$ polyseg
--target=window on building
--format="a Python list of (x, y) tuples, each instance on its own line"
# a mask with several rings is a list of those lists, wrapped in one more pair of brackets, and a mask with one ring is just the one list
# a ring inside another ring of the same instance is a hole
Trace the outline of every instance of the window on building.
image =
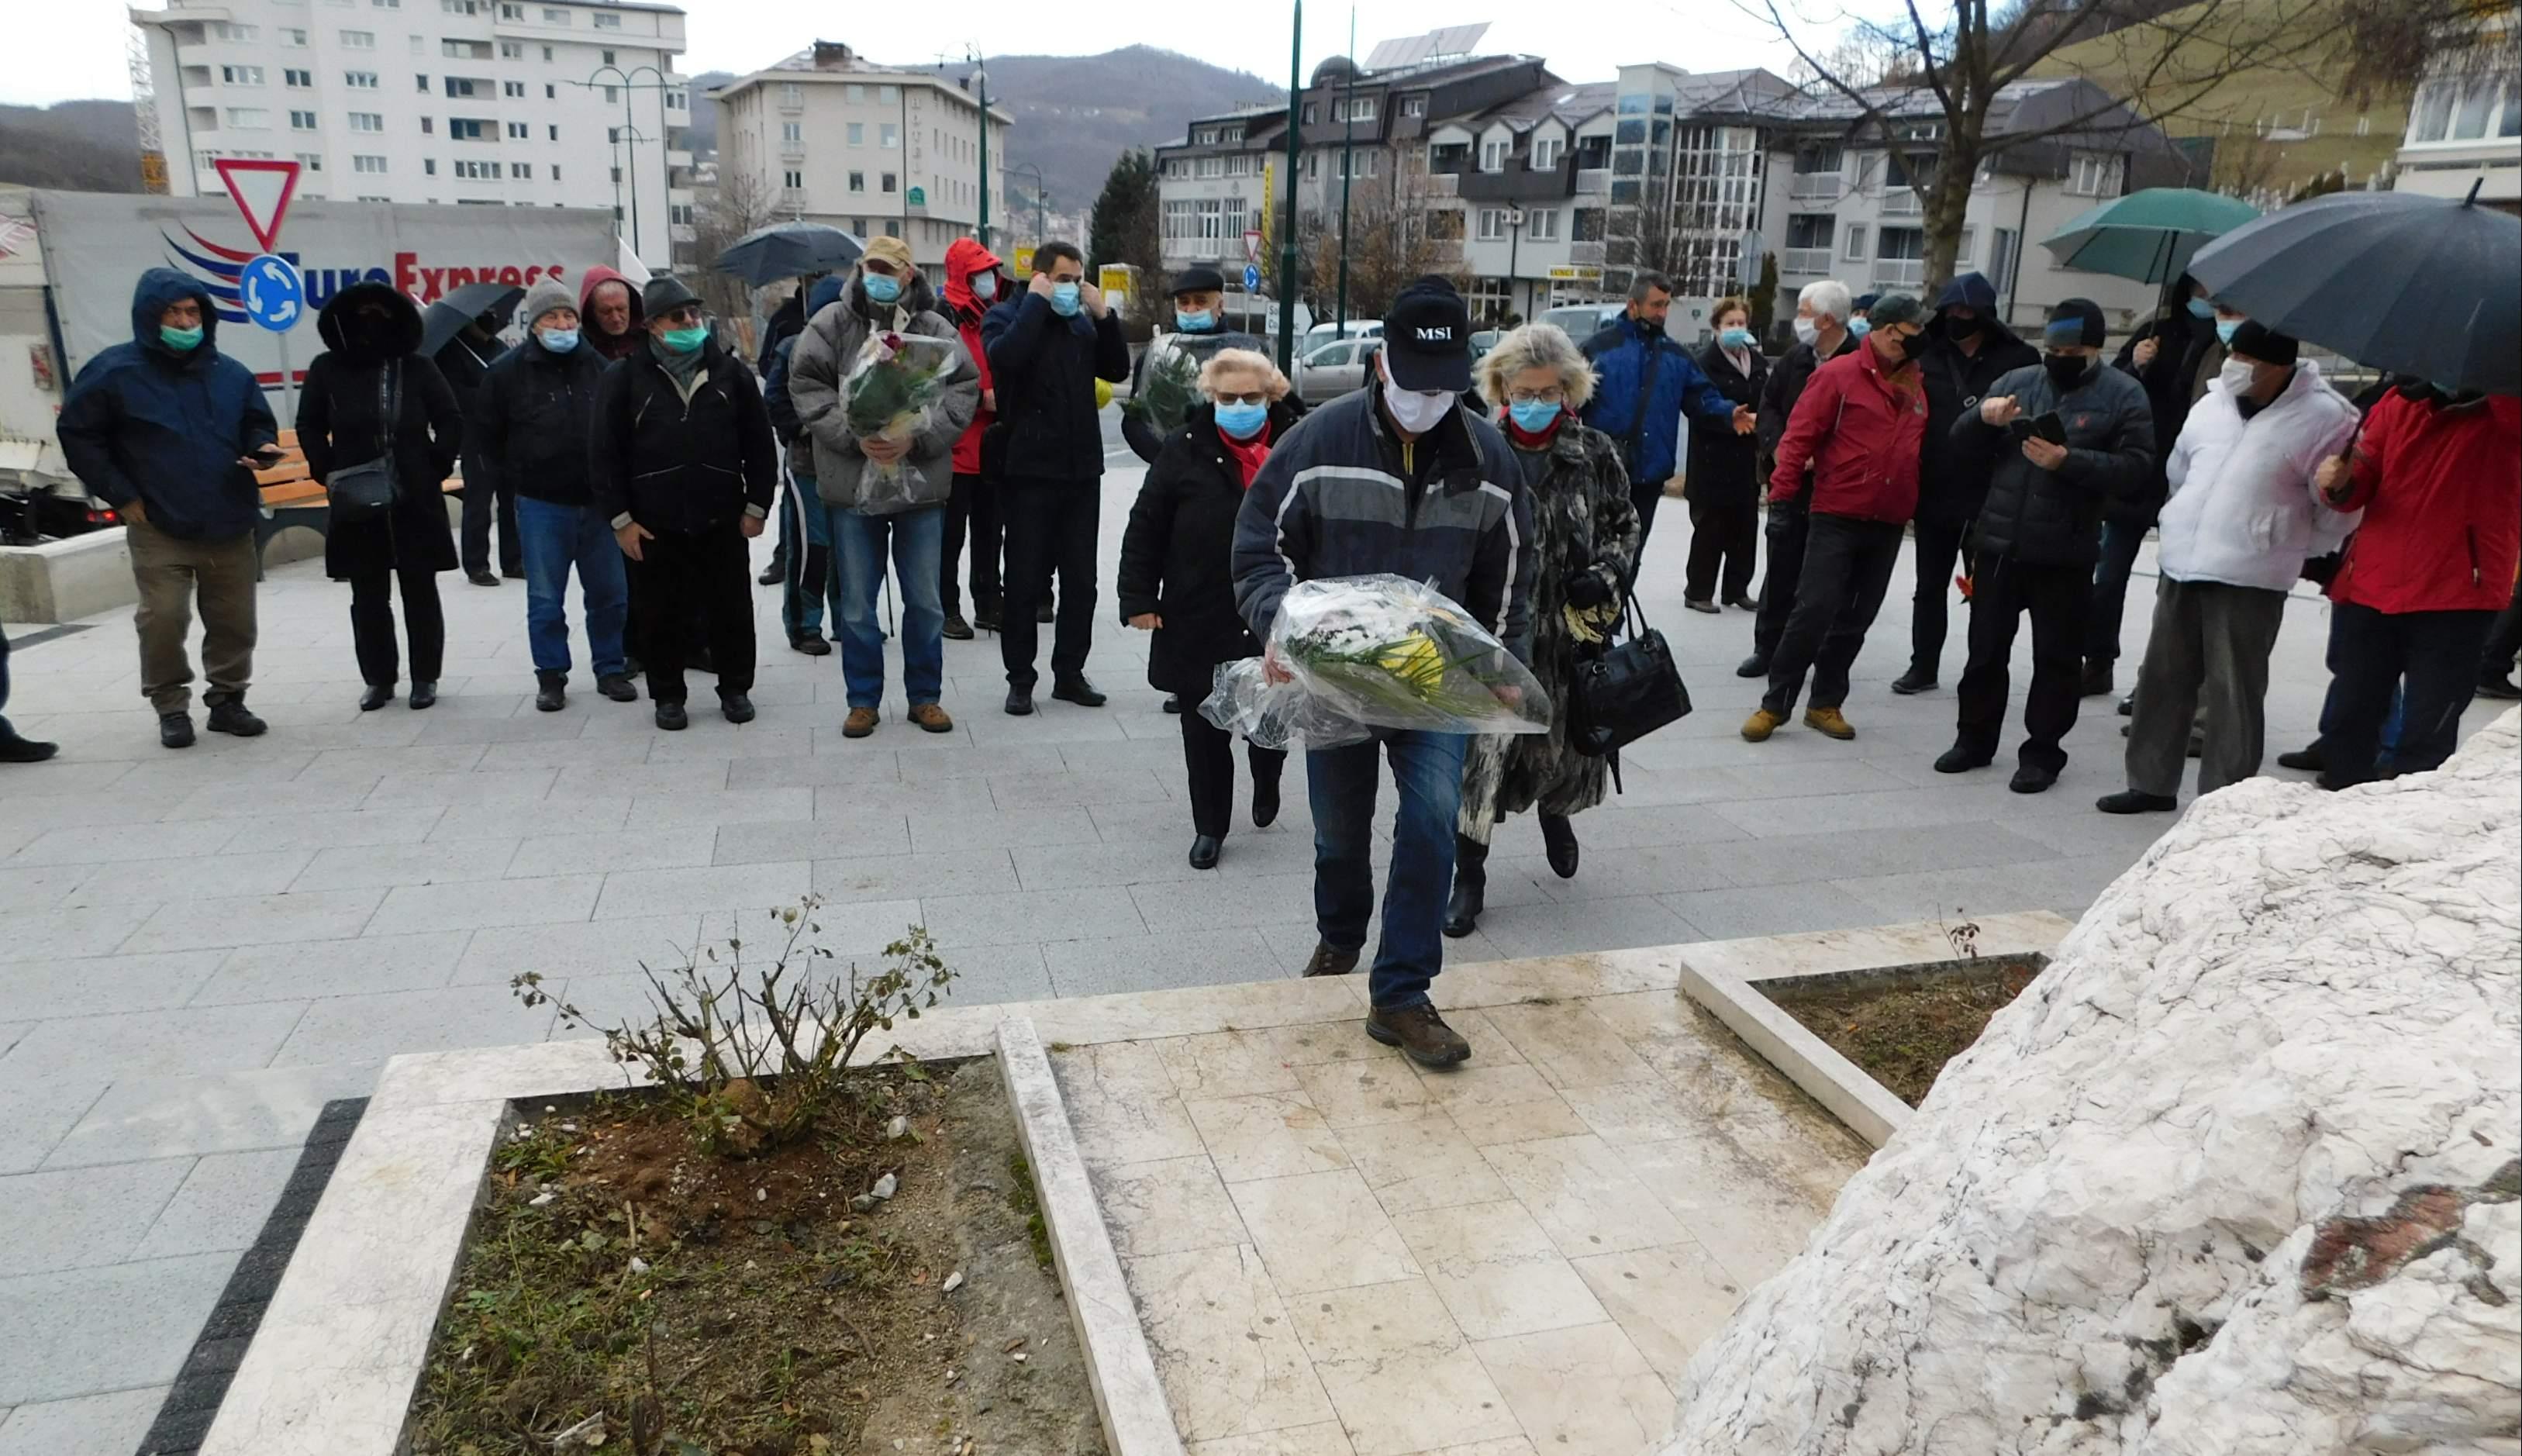
[(783, 186), (790, 190), (802, 190), (804, 182), (802, 169), (791, 169), (783, 170)]
[(232, 85), (260, 85), (264, 83), (263, 68), (251, 66), (222, 66), (220, 69), (222, 83)]
[(604, 66), (614, 66), (618, 64), (616, 51), (608, 48), (600, 52), (601, 59), (600, 64)]
[(902, 141), (899, 126), (893, 123), (880, 123), (878, 130), (878, 149), (892, 150), (899, 149)]
[(572, 23), (572, 13), (565, 8), (548, 6), (541, 9), (541, 17), (542, 23), (549, 25), (566, 26)]
[(343, 48), (353, 50), (375, 50), (375, 32), (365, 30), (346, 30), (339, 32), (340, 42)]
[(356, 132), (382, 133), (386, 127), (382, 114), (352, 112), (348, 115), (350, 129)]
[(512, 179), (523, 180), (531, 180), (532, 174), (532, 167), (530, 164), (522, 163), (511, 163), (510, 167), (510, 175)]
[(268, 125), (268, 111), (257, 108), (229, 108), (224, 111), (224, 123), (227, 127), (239, 129), (265, 129)]
[(355, 89), (377, 89), (379, 85), (379, 77), (375, 71), (350, 70), (345, 72), (345, 86)]
[(481, 118), (449, 118), (448, 134), (450, 139), (460, 141), (476, 141), (485, 140), (488, 132), (495, 123)]
[(618, 103), (620, 99), (619, 86), (609, 84), (601, 87), (603, 99), (606, 105), (610, 106)]
[(1241, 154), (1233, 154), (1225, 159), (1225, 174), (1231, 177), (1249, 175), (1251, 159)]
[(560, 139), (560, 129), (557, 124), (548, 124), (547, 129), (547, 140), (557, 143)]
[(670, 205), (670, 223), (688, 226), (694, 222), (694, 208), (686, 203), (679, 205)]
[(804, 140), (802, 121), (788, 121), (781, 124), (781, 141), (788, 144), (802, 144)]
[(1224, 159), (1216, 156), (1205, 156), (1196, 159), (1195, 175), (1201, 178), (1211, 178), (1224, 176)]
[(847, 190), (852, 193), (864, 193), (865, 189), (865, 172), (858, 170), (852, 170), (847, 173)]
[(1957, 266), (1967, 268), (1975, 262), (1976, 227), (1964, 227), (1959, 236), (1955, 260)]
[(454, 174), (458, 179), (481, 180), (498, 180), (500, 175), (499, 163), (489, 161), (458, 160), (453, 164)]
[(284, 73), (284, 85), (296, 89), (307, 89), (313, 86), (311, 70), (300, 69), (285, 69)]
[(898, 181), (898, 174), (894, 172), (882, 172), (880, 176), (880, 191), (885, 194), (892, 194), (897, 191)]
[(1924, 260), (1924, 229), (1912, 227), (1887, 227), (1879, 229), (1876, 258), (1878, 261), (1907, 261)]
[(442, 10), (447, 14), (461, 16), (474, 16), (479, 14), (481, 0), (442, 0)]
[(280, 42), (285, 48), (306, 48), (309, 43), (308, 31), (302, 27), (283, 27), (278, 32)]
[(846, 122), (846, 144), (851, 147), (863, 147), (864, 143), (864, 122)]
[(352, 158), (354, 172), (366, 174), (384, 174), (387, 170), (387, 160), (383, 155), (354, 154)]
[(2015, 229), (1997, 228), (1993, 232), (1990, 258), (1985, 272), (2000, 293), (2009, 293), (2017, 244), (2017, 233)]
[(555, 50), (553, 46), (546, 45), (539, 48), (541, 59), (546, 64), (554, 62), (555, 58)]
[(855, 105), (866, 102), (868, 98), (868, 87), (863, 83), (848, 83), (845, 87), (845, 98), (848, 103)]
[(597, 12), (592, 19), (593, 27), (599, 29), (620, 29), (623, 18), (617, 13)]
[(305, 131), (317, 130), (317, 115), (314, 111), (293, 110), (289, 112), (291, 129)]
[(900, 105), (901, 95), (898, 86), (886, 84), (877, 86), (877, 100), (881, 105), (891, 106)]
[(546, 100), (556, 100), (556, 83), (546, 83), (544, 87)]
[(2066, 190), (2073, 195), (2107, 199), (2120, 196), (2124, 179), (2125, 159), (2123, 155), (2088, 152), (2077, 152), (2072, 155)]
[(500, 42), (498, 47), (500, 59), (504, 60), (523, 61), (525, 57), (525, 48), (522, 42)]
[(1194, 143), (1198, 145), (1215, 145), (1218, 140), (1218, 129), (1214, 127), (1196, 129), (1194, 135)]
[(323, 168), (323, 160), (321, 154), (298, 153), (294, 157), (304, 172), (320, 172)]
[(1553, 208), (1526, 211), (1525, 237), (1537, 241), (1557, 241), (1560, 235), (1561, 210)]
[(526, 19), (526, 8), (523, 4), (515, 3), (511, 0), (505, 0), (498, 7), (498, 18), (503, 21), (522, 22)]
[(210, 38), (238, 43), (254, 43), (259, 40), (259, 26), (252, 24), (226, 22), (212, 22), (206, 28)]
[(422, 94), (428, 94), (431, 90), (431, 83), (429, 75), (422, 73), (418, 73), (415, 78), (417, 91)]
[(557, 182), (562, 179), (562, 170), (560, 164), (554, 164), (549, 165), (549, 174), (550, 180)]
[(477, 82), (472, 78), (444, 77), (444, 93), (449, 98), (477, 98), (488, 95), (488, 82)]
[(1529, 169), (1539, 171), (1555, 169), (1565, 153), (1566, 147), (1565, 137), (1541, 137), (1535, 139), (1532, 145), (1529, 164)]
[(1246, 128), (1242, 123), (1234, 123), (1221, 129), (1221, 141), (1228, 143), (1238, 143), (1244, 139)]
[(1480, 170), (1485, 173), (1504, 172), (1511, 151), (1511, 141), (1504, 139), (1486, 141), (1482, 142)]
[(419, 118), (419, 127), (422, 134), (427, 135), (434, 135), (434, 119), (430, 117), (424, 116)]
[(502, 95), (508, 99), (525, 99), (526, 95), (525, 83), (518, 81), (507, 81), (502, 83)]
[(515, 121), (505, 122), (505, 132), (508, 139), (521, 140), (530, 139), (530, 129), (527, 123)]
[(1504, 240), (1507, 236), (1507, 209), (1481, 209), (1478, 214), (1477, 237), (1483, 241)]
[(444, 56), (456, 59), (490, 59), (491, 52), (490, 43), (456, 39), (442, 40), (441, 51)]
[(1867, 225), (1860, 223), (1852, 223), (1845, 229), (1844, 261), (1863, 261), (1866, 258)]
[(1313, 104), (1307, 104), (1302, 107), (1301, 117), (1301, 124), (1306, 125), (1316, 124), (1317, 117), (1317, 106)]
[(1790, 250), (1815, 249), (1827, 254), (1835, 242), (1836, 217), (1829, 213), (1790, 213), (1787, 218), (1786, 248)]
[(1304, 176), (1309, 179), (1319, 177), (1320, 150), (1305, 152), (1302, 157)]

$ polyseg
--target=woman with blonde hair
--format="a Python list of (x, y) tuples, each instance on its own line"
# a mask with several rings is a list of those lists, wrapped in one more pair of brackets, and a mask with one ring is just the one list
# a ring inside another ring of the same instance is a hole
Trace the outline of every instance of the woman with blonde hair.
[[(1223, 348), (1206, 361), (1197, 380), (1204, 399), (1161, 445), (1133, 508), (1123, 540), (1117, 587), (1120, 614), (1126, 627), (1152, 632), (1147, 674), (1151, 686), (1178, 695), (1194, 836), (1188, 860), (1195, 869), (1214, 869), (1232, 821), (1234, 800), (1233, 737), (1198, 713), (1219, 664), (1259, 655), (1261, 648), (1237, 608), (1230, 562), (1235, 524), (1246, 491), (1272, 448), (1301, 414), (1286, 379), (1263, 353)], [(1278, 816), (1284, 752), (1250, 746), (1253, 823), (1266, 828)]]
[(1466, 757), (1453, 891), (1444, 931), (1457, 939), (1471, 933), (1484, 907), (1485, 866), (1493, 826), (1511, 813), (1537, 810), (1550, 865), (1563, 879), (1576, 874), (1579, 855), (1570, 818), (1604, 798), (1606, 763), (1579, 753), (1567, 742), (1571, 685), (1579, 663), (1600, 650), (1617, 622), (1634, 570), (1642, 530), (1617, 443), (1577, 417), (1596, 384), (1591, 365), (1572, 340), (1557, 326), (1533, 323), (1507, 334), (1479, 364), (1480, 394), (1495, 406), (1530, 496), (1536, 568), (1531, 594), (1532, 645), (1528, 665), (1551, 700), (1549, 733), (1475, 737)]

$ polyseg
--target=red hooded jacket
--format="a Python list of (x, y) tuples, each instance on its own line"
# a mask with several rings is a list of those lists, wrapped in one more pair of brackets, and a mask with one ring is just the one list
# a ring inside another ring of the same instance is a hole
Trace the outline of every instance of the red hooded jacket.
[(2456, 410), (2405, 398), (2394, 390), (2373, 406), (2355, 451), (2354, 489), (2341, 510), (2365, 510), (2329, 591), (2332, 598), (2390, 614), (2454, 610), (2499, 611), (2508, 603), (2522, 550), (2522, 399), (2498, 396)]
[[(1001, 260), (974, 239), (959, 238), (950, 243), (946, 256), (943, 294), (968, 355), (977, 367), (985, 400), (995, 386), (978, 326), (992, 305), (976, 299), (969, 281), (975, 272), (1001, 269)], [(986, 407), (977, 410), (970, 425), (958, 438), (953, 451), (953, 469), (956, 474), (978, 475), (981, 470), (981, 439), (996, 415)], [(1005, 298), (1008, 284), (1002, 273), (1000, 298)]]
[(1878, 351), (1867, 341), (1822, 365), (1810, 378), (1776, 447), (1769, 500), (1791, 500), (1801, 489), (1806, 464), (1814, 471), (1809, 506), (1816, 513), (1903, 524), (1916, 515), (1922, 444), (1930, 408), (1920, 376), (1914, 369), (1896, 379), (1884, 375)]
[[(618, 271), (603, 265), (593, 265), (584, 270), (580, 291), (583, 337), (607, 360), (619, 359), (645, 339), (640, 289)], [(591, 296), (596, 288), (607, 282), (619, 282), (628, 290), (630, 321), (630, 331), (620, 336), (609, 336), (595, 323), (590, 304)]]

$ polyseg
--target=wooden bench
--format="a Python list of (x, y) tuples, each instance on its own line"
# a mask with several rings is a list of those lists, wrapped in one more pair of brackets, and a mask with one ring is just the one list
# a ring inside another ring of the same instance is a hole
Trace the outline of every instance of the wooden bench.
[[(329, 504), (326, 487), (313, 480), (294, 429), (281, 430), (278, 442), (284, 453), (279, 463), (256, 473), (263, 509), (255, 529), (258, 581), (262, 573), (262, 556), (270, 540), (284, 530), (302, 526), (329, 539)], [(461, 472), (445, 481), (442, 490), (450, 494), (462, 492)]]

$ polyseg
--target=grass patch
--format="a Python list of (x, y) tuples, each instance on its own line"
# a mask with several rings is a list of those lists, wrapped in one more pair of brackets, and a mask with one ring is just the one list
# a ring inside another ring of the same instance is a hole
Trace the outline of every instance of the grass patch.
[(1035, 1262), (1043, 1271), (1053, 1271), (1055, 1260), (1028, 1160), (1020, 1151), (1014, 1151), (1008, 1156), (1008, 1171), (1012, 1181), (1008, 1201), (1014, 1212), (1023, 1219)]
[(1946, 1062), (1976, 1042), (1992, 1015), (2011, 1002), (2036, 977), (2046, 961), (2037, 957), (2007, 957), (1955, 964), (1949, 971), (1842, 977), (1800, 986), (1754, 984), (1780, 1008), (1913, 1107), (1921, 1102)]

